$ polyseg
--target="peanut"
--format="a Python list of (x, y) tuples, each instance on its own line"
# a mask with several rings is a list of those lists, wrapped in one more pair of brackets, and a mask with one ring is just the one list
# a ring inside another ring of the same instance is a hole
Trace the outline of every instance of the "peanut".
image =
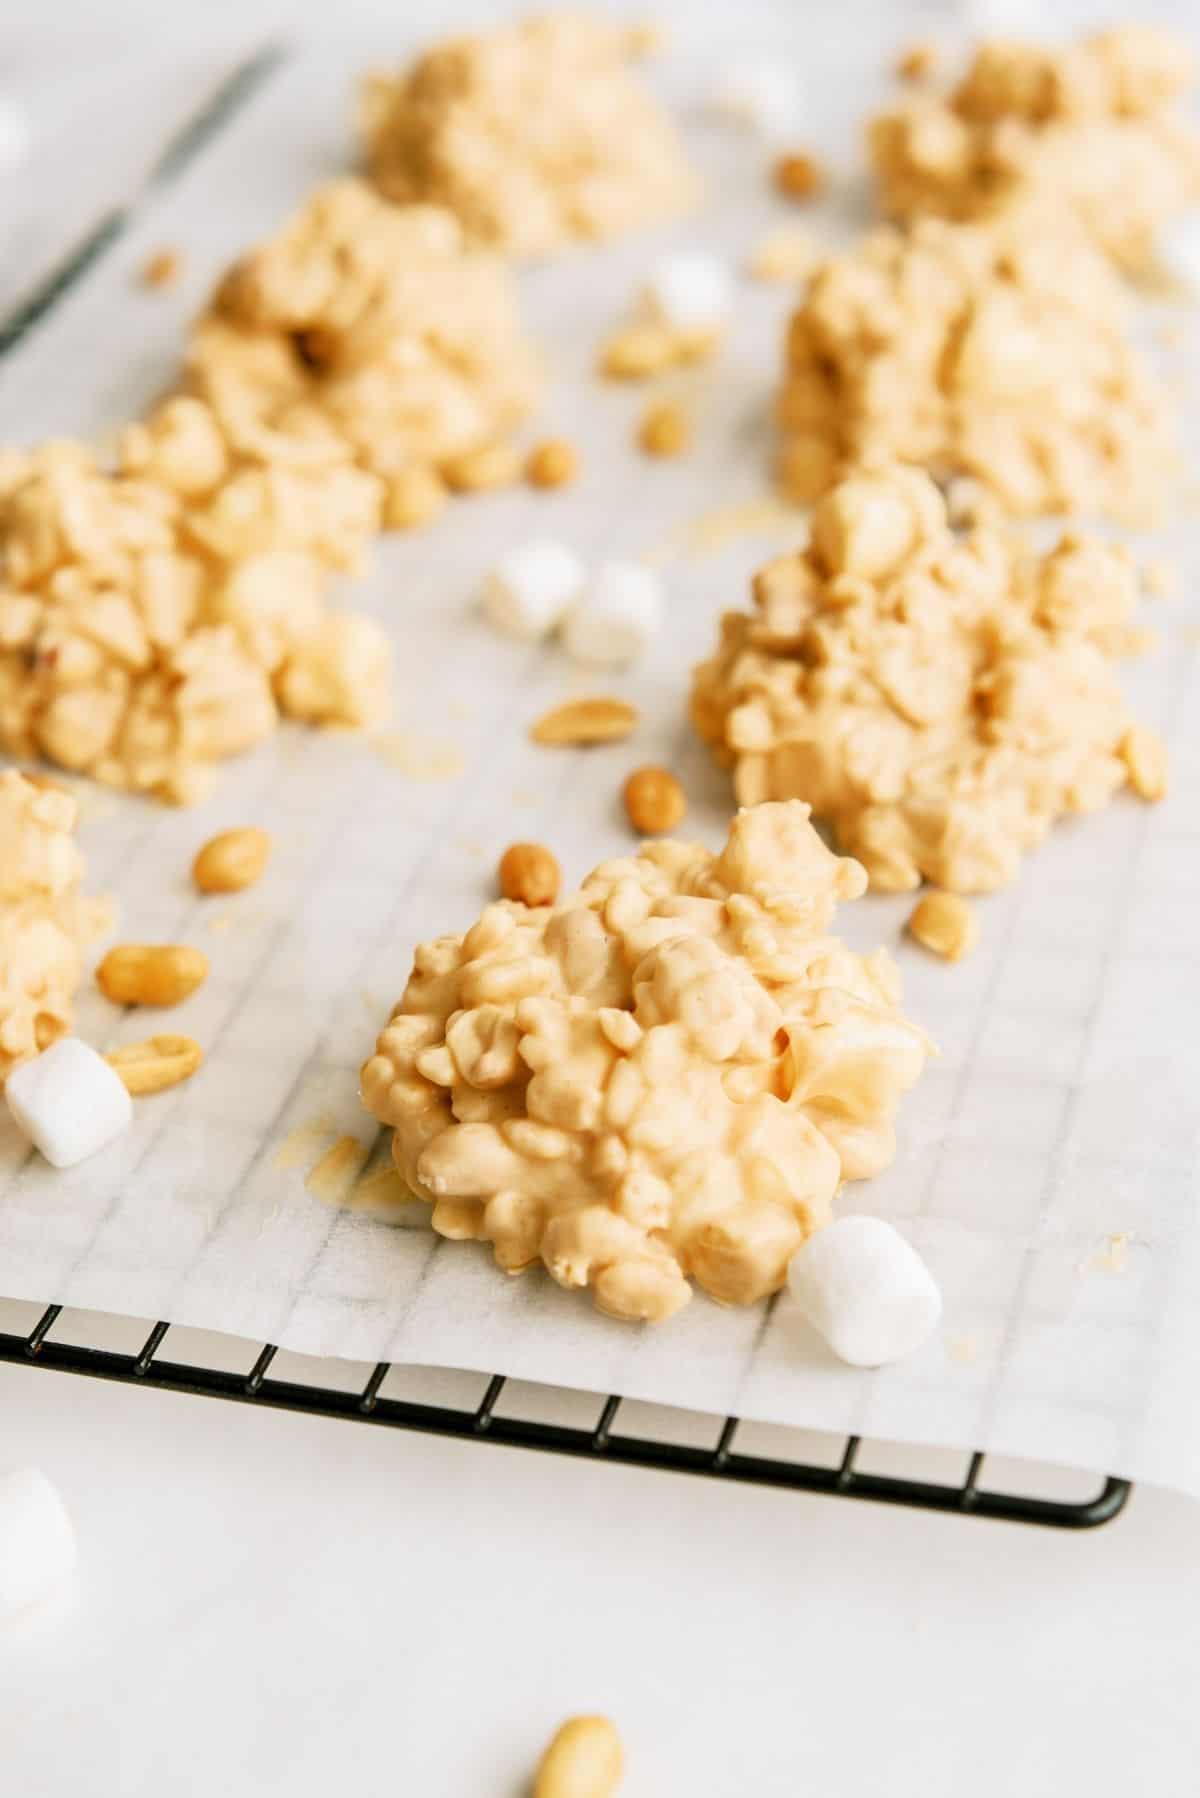
[(151, 255), (142, 266), (141, 279), (143, 285), (151, 289), (161, 289), (174, 285), (182, 272), (183, 260), (178, 251), (164, 247)]
[(931, 891), (918, 902), (908, 921), (908, 930), (913, 937), (932, 952), (949, 961), (957, 961), (967, 955), (977, 944), (980, 932), (978, 918), (965, 899), (955, 893)]
[(135, 1043), (124, 1045), (108, 1053), (105, 1058), (117, 1073), (129, 1092), (135, 1096), (165, 1090), (190, 1077), (202, 1063), (204, 1053), (194, 1039), (179, 1035), (159, 1035)]
[(209, 969), (207, 957), (201, 951), (187, 946), (126, 944), (112, 948), (100, 962), (96, 972), (97, 983), (109, 1000), (124, 1005), (172, 1006), (189, 997), (206, 979)]
[(897, 60), (896, 73), (902, 80), (914, 82), (926, 80), (934, 74), (941, 59), (938, 46), (930, 40), (917, 42), (907, 47)]
[(660, 834), (676, 827), (686, 814), (687, 802), (682, 786), (670, 770), (648, 764), (632, 772), (623, 786), (623, 798), (627, 814), (635, 830), (644, 835)]
[(498, 872), (500, 889), (504, 898), (534, 907), (553, 904), (558, 895), (561, 884), (561, 870), (558, 862), (550, 850), (540, 844), (516, 843), (508, 848), (501, 859)]
[(623, 1753), (620, 1739), (612, 1722), (606, 1717), (592, 1715), (571, 1718), (559, 1728), (541, 1758), (534, 1781), (533, 1798), (609, 1798), (616, 1792), (623, 1773)]
[(667, 327), (651, 324), (636, 324), (627, 327), (610, 337), (601, 349), (600, 366), (602, 374), (610, 379), (631, 380), (642, 379), (662, 371), (677, 360), (677, 347), (675, 337)]
[(271, 840), (267, 832), (255, 827), (245, 827), (219, 833), (204, 845), (195, 858), (192, 871), (195, 884), (203, 893), (228, 893), (240, 891), (256, 883), (263, 875), (270, 855)]
[(415, 529), (428, 522), (441, 511), (448, 499), (448, 491), (444, 482), (433, 469), (422, 466), (414, 466), (399, 471), (387, 481), (383, 505), (383, 526), (389, 530)]
[(526, 478), (531, 485), (546, 489), (564, 486), (575, 479), (579, 466), (578, 454), (573, 444), (564, 439), (549, 439), (533, 447), (528, 457), (525, 470)]
[(825, 173), (820, 163), (806, 152), (796, 151), (780, 155), (774, 163), (772, 174), (775, 188), (787, 198), (798, 201), (808, 200), (820, 193), (827, 183)]
[(662, 401), (651, 406), (644, 415), (638, 429), (637, 442), (645, 453), (661, 457), (670, 457), (680, 454), (687, 448), (691, 438), (691, 426), (686, 412), (674, 401)]
[(1140, 797), (1152, 802), (1164, 799), (1168, 786), (1168, 754), (1165, 743), (1154, 732), (1144, 726), (1133, 726), (1124, 734), (1118, 751), (1127, 769), (1129, 782)]
[(529, 733), (534, 741), (547, 746), (568, 746), (617, 741), (631, 734), (638, 721), (638, 710), (629, 702), (605, 696), (568, 701), (546, 713), (533, 724)]
[(485, 491), (513, 484), (520, 474), (521, 464), (519, 455), (514, 446), (506, 442), (492, 442), (448, 459), (441, 467), (442, 478), (452, 491), (463, 493)]

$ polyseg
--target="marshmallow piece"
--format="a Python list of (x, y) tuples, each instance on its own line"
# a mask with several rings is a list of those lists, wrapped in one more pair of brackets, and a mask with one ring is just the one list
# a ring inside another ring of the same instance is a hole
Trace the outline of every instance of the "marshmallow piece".
[(571, 550), (554, 540), (533, 540), (508, 552), (488, 575), (483, 590), (483, 606), (488, 617), (496, 628), (519, 639), (534, 640), (550, 634), (582, 591), (586, 578), (583, 564)]
[(102, 1056), (77, 1038), (63, 1037), (35, 1058), (17, 1066), (8, 1076), (4, 1094), (15, 1122), (51, 1164), (59, 1168), (72, 1167), (116, 1138), (133, 1120), (132, 1098), (119, 1076)]
[(920, 1346), (937, 1327), (942, 1311), (941, 1292), (925, 1264), (904, 1237), (885, 1220), (867, 1216), (849, 1215), (837, 1218), (802, 1244), (791, 1260), (787, 1277), (791, 1295), (803, 1314), (840, 1358), (856, 1366), (875, 1367), (900, 1359)]
[(791, 70), (776, 62), (761, 59), (736, 62), (725, 72), (714, 88), (710, 100), (710, 110), (717, 116), (744, 129), (772, 138), (785, 137), (796, 130), (802, 109), (800, 84)]
[(1175, 281), (1195, 293), (1200, 292), (1200, 213), (1191, 211), (1182, 215), (1162, 231), (1157, 246), (1157, 259), (1163, 270)]
[(705, 332), (719, 330), (724, 326), (732, 306), (733, 281), (729, 268), (719, 259), (702, 252), (688, 252), (665, 258), (653, 269), (645, 284), (642, 297), (648, 309), (659, 323), (673, 330), (684, 332)]
[(59, 1493), (43, 1473), (33, 1468), (22, 1468), (0, 1475), (0, 1620), (7, 1620), (53, 1594), (68, 1578), (76, 1562), (76, 1540), (71, 1520)]
[(32, 146), (32, 132), (28, 118), (23, 108), (14, 101), (0, 97), (0, 175), (8, 174), (16, 170), (27, 158)]
[(595, 665), (618, 665), (630, 662), (642, 654), (660, 628), (662, 601), (661, 585), (655, 573), (638, 563), (613, 562), (601, 565), (576, 605), (568, 612), (563, 633), (564, 647), (575, 660)]

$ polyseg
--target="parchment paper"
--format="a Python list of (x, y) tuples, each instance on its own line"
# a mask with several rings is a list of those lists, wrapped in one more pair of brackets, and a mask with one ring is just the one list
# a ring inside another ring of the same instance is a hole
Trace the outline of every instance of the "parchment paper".
[[(387, 1155), (356, 1099), (356, 1072), (405, 979), (415, 941), (469, 923), (490, 894), (497, 855), (515, 837), (551, 842), (572, 881), (629, 843), (616, 795), (630, 765), (662, 759), (685, 778), (694, 835), (719, 844), (730, 799), (682, 716), (689, 670), (765, 555), (798, 540), (801, 522), (760, 510), (758, 533), (738, 529), (767, 490), (768, 415), (787, 293), (743, 284), (726, 353), (673, 385), (695, 410), (696, 449), (677, 463), (650, 463), (630, 447), (646, 391), (598, 384), (591, 373), (596, 343), (621, 316), (650, 258), (669, 245), (713, 246), (739, 262), (766, 225), (797, 217), (768, 194), (762, 145), (699, 121), (695, 103), (724, 54), (695, 19), (659, 78), (682, 109), (711, 199), (694, 220), (522, 275), (530, 326), (544, 347), (551, 380), (534, 435), (565, 433), (582, 447), (584, 478), (561, 494), (508, 493), (456, 502), (433, 530), (380, 545), (374, 576), (345, 596), (386, 622), (398, 650), (396, 734), (386, 746), (288, 729), (264, 752), (225, 769), (212, 802), (184, 814), (87, 790), (83, 834), (94, 888), (119, 895), (121, 938), (191, 940), (210, 953), (212, 978), (169, 1022), (206, 1044), (205, 1069), (178, 1091), (139, 1103), (135, 1129), (103, 1155), (64, 1175), (29, 1157), (7, 1121), (0, 1128), (0, 1292), (220, 1329), (322, 1354), (474, 1368), (762, 1420), (1023, 1455), (1200, 1489), (1200, 1232), (1197, 1215), (1200, 838), (1195, 526), (1185, 522), (1155, 549), (1183, 561), (1183, 594), (1147, 605), (1164, 646), (1128, 674), (1139, 715), (1168, 733), (1174, 758), (1173, 793), (1159, 809), (1124, 800), (1100, 817), (1061, 828), (1007, 892), (980, 903), (983, 942), (970, 962), (950, 968), (907, 946), (900, 932), (911, 901), (867, 898), (842, 913), (842, 929), (858, 948), (886, 941), (903, 963), (908, 1007), (943, 1050), (904, 1108), (897, 1165), (841, 1202), (886, 1215), (911, 1235), (945, 1290), (945, 1328), (920, 1354), (878, 1375), (837, 1366), (785, 1305), (723, 1311), (702, 1297), (660, 1330), (607, 1322), (538, 1273), (509, 1281), (480, 1247), (443, 1243), (309, 1191), (305, 1172), (343, 1132), (370, 1150), (367, 1179)], [(364, 55), (294, 57), (173, 187), (163, 189), (85, 281), (0, 366), (0, 418), (6, 438), (101, 431), (134, 412), (172, 372), (184, 327), (220, 266), (349, 158), (348, 82)], [(493, 636), (473, 607), (481, 574), (504, 544), (535, 531), (572, 540), (587, 556), (651, 554), (669, 586), (669, 625), (651, 657), (626, 677), (582, 681), (559, 649), (518, 647)], [(861, 116), (882, 91), (886, 42), (849, 30), (841, 44), (802, 32), (811, 98), (807, 140), (850, 177)], [(525, 728), (549, 703), (590, 686), (628, 694), (645, 714), (633, 743), (586, 752), (537, 749)], [(277, 848), (264, 884), (235, 900), (198, 900), (187, 878), (193, 850), (217, 827), (265, 824)], [(134, 277), (147, 252), (167, 242), (185, 251), (189, 273), (179, 292), (147, 295)], [(147, 1031), (89, 991), (80, 1004), (80, 1031), (103, 1047)], [(818, 234), (843, 236), (862, 215), (850, 178), (809, 218)], [(1185, 407), (1196, 356), (1186, 344), (1171, 355)], [(764, 8), (762, 43), (784, 30)]]

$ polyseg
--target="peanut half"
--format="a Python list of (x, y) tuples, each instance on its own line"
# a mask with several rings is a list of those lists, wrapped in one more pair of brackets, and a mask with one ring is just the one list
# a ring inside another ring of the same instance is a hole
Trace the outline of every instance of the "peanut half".
[(678, 779), (668, 769), (648, 764), (632, 772), (623, 786), (623, 798), (627, 814), (634, 829), (643, 835), (661, 834), (675, 828), (686, 814), (687, 804), (685, 793)]
[(127, 1005), (172, 1006), (189, 997), (206, 979), (209, 969), (207, 957), (199, 950), (187, 946), (125, 944), (113, 948), (103, 958), (96, 971), (97, 982), (105, 996), (117, 1004)]
[(498, 875), (500, 888), (503, 898), (533, 907), (552, 905), (557, 898), (561, 884), (561, 868), (553, 853), (543, 845), (534, 843), (515, 843), (506, 850), (499, 864)]
[(229, 893), (243, 890), (257, 882), (264, 873), (270, 855), (271, 839), (267, 832), (256, 827), (244, 827), (219, 833), (204, 845), (195, 858), (192, 871), (195, 884), (201, 891), (208, 893)]
[(137, 1096), (167, 1089), (190, 1077), (201, 1065), (203, 1052), (199, 1044), (187, 1036), (163, 1034), (119, 1047), (105, 1056), (131, 1094)]
[(550, 746), (579, 745), (617, 741), (630, 735), (638, 722), (638, 709), (628, 702), (608, 696), (596, 696), (566, 702), (543, 715), (532, 725), (530, 733), (535, 742)]
[(533, 1798), (611, 1798), (619, 1786), (623, 1771), (623, 1750), (615, 1726), (607, 1717), (590, 1715), (570, 1718), (558, 1730), (542, 1756), (534, 1781)]
[(928, 893), (918, 902), (908, 921), (908, 930), (913, 937), (932, 952), (949, 961), (960, 960), (976, 946), (980, 935), (978, 917), (965, 899), (955, 893), (936, 890)]

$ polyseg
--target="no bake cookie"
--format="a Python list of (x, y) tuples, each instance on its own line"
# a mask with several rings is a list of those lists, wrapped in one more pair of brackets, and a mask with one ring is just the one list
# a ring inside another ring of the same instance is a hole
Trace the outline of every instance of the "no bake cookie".
[(363, 91), (362, 122), (367, 168), (380, 191), (392, 200), (432, 202), (451, 209), (471, 238), (518, 255), (545, 255), (576, 239), (603, 239), (683, 210), (696, 190), (675, 127), (628, 65), (642, 44), (639, 33), (599, 18), (561, 12), (437, 44), (402, 73), (373, 75)]
[(870, 1178), (892, 1161), (899, 1100), (922, 1070), (930, 1045), (900, 1011), (898, 974), (886, 954), (856, 955), (829, 933), (837, 903), (865, 890), (864, 869), (829, 853), (812, 828), (807, 806), (792, 802), (739, 813), (719, 856), (698, 845), (667, 841), (598, 867), (578, 891), (551, 907), (493, 903), (465, 935), (449, 935), (419, 946), (408, 986), (361, 1077), (365, 1105), (394, 1132), (394, 1161), (412, 1191), (432, 1204), (432, 1226), (444, 1237), (490, 1241), (499, 1266), (514, 1274), (540, 1261), (563, 1286), (589, 1288), (599, 1309), (622, 1319), (665, 1319), (689, 1300), (691, 1279), (723, 1303), (750, 1303), (779, 1288), (798, 1243), (826, 1222), (841, 1180)]
[(1143, 645), (1133, 620), (1138, 588), (1136, 570), (1124, 549), (1067, 534), (1044, 555), (994, 528), (954, 537), (937, 487), (921, 471), (895, 467), (855, 474), (837, 485), (815, 508), (809, 548), (773, 560), (755, 577), (753, 610), (726, 613), (717, 654), (694, 673), (693, 723), (732, 773), (740, 804), (801, 797), (833, 828), (840, 848), (863, 864), (876, 888), (904, 891), (928, 881), (958, 892), (986, 892), (1006, 883), (1059, 817), (1099, 809), (1127, 782), (1141, 797), (1158, 798), (1165, 789), (1165, 752), (1153, 733), (1133, 724), (1117, 678), (1118, 663)]

